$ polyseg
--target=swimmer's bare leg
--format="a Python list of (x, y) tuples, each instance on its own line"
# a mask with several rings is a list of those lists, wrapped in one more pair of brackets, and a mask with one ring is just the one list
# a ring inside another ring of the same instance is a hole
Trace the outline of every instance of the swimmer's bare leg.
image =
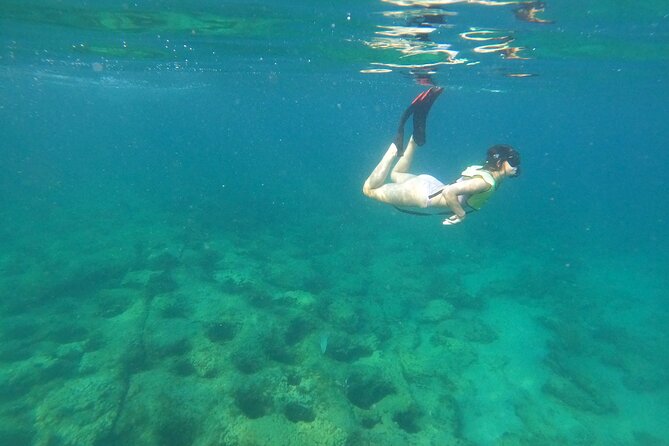
[(415, 151), (418, 146), (412, 136), (409, 141), (402, 157), (398, 161), (390, 174), (391, 181), (397, 183), (401, 183), (415, 176), (416, 175), (408, 173), (409, 169), (410, 169)]
[(382, 159), (372, 172), (365, 182), (363, 188), (363, 193), (368, 196), (371, 196), (373, 190), (383, 186), (393, 165), (397, 158), (397, 153), (398, 151), (395, 143), (392, 143), (384, 155)]

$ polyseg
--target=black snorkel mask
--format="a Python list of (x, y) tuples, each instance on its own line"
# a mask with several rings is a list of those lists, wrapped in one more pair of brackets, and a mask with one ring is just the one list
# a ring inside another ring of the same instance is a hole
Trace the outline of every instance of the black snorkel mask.
[(502, 144), (497, 144), (488, 149), (486, 165), (493, 165), (495, 166), (494, 170), (499, 170), (502, 168), (504, 161), (508, 162), (511, 167), (516, 169), (516, 170), (513, 176), (519, 176), (520, 172), (520, 161), (521, 161), (519, 153), (510, 146)]
[(520, 166), (520, 157), (517, 153), (513, 153), (506, 157), (505, 161), (508, 162), (511, 167), (516, 169), (516, 173), (512, 176), (515, 177), (519, 176), (521, 171)]

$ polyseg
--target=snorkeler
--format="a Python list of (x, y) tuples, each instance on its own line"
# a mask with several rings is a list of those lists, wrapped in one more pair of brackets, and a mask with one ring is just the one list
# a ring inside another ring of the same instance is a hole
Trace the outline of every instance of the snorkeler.
[[(449, 184), (444, 184), (432, 176), (423, 174), (417, 175), (408, 172), (416, 149), (426, 142), (426, 122), (428, 113), (434, 102), (444, 90), (439, 87), (433, 87), (418, 95), (402, 115), (396, 137), (379, 163), (364, 183), (363, 191), (365, 195), (378, 201), (392, 205), (401, 211), (419, 215), (445, 214), (450, 215), (442, 221), (444, 225), (452, 225), (462, 222), (468, 212), (479, 210), (497, 189), (505, 178), (519, 175), (520, 154), (508, 145), (494, 145), (488, 151), (484, 166), (471, 166), (463, 171), (460, 178)], [(403, 145), (405, 122), (413, 115), (413, 133), (405, 149)], [(390, 174), (390, 182), (386, 181)]]

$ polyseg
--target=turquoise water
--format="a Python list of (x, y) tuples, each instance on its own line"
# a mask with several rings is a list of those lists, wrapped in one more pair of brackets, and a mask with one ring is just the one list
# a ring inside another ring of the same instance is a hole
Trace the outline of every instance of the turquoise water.
[[(535, 16), (552, 24), (520, 20), (519, 5), (442, 4), (440, 8), (375, 1), (279, 2), (77, 2), (57, 1), (0, 3), (0, 445), (669, 445), (669, 308), (666, 303), (668, 238), (666, 183), (668, 127), (669, 9), (665, 2), (549, 2)], [(487, 206), (458, 226), (444, 228), (438, 218), (409, 216), (361, 195), (362, 184), (392, 140), (401, 111), (431, 82), (446, 89), (428, 116), (428, 143), (419, 150), (414, 168), (449, 182), (495, 143), (513, 144), (522, 154), (522, 176), (506, 181)]]

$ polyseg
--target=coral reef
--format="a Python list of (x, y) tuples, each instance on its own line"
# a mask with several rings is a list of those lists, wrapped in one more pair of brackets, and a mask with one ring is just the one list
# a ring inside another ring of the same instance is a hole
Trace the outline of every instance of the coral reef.
[[(34, 296), (21, 305), (5, 300), (0, 325), (0, 439), (3, 444), (102, 446), (108, 444), (161, 445), (426, 445), (430, 444), (473, 445), (605, 444), (613, 436), (627, 439), (628, 444), (662, 444), (662, 428), (645, 423), (630, 431), (615, 421), (630, 414), (625, 399), (650, 398), (668, 389), (667, 367), (659, 367), (658, 353), (667, 351), (663, 342), (646, 338), (620, 323), (609, 322), (596, 311), (559, 296), (563, 293), (587, 293), (572, 284), (534, 301), (529, 294), (539, 292), (539, 274), (529, 274), (532, 285), (519, 295), (513, 265), (501, 266), (479, 258), (453, 266), (447, 253), (406, 254), (400, 261), (362, 256), (371, 246), (343, 241), (339, 250), (361, 254), (341, 263), (339, 251), (313, 253), (294, 241), (263, 233), (242, 241), (230, 236), (208, 237), (191, 228), (186, 236), (178, 231), (161, 234), (160, 241), (135, 243), (127, 262), (102, 254), (70, 263), (61, 277), (49, 286), (28, 284), (35, 271), (24, 266), (5, 270), (4, 291), (11, 287)], [(383, 240), (374, 249), (399, 250), (401, 240)], [(427, 264), (436, 269), (423, 281)]]

